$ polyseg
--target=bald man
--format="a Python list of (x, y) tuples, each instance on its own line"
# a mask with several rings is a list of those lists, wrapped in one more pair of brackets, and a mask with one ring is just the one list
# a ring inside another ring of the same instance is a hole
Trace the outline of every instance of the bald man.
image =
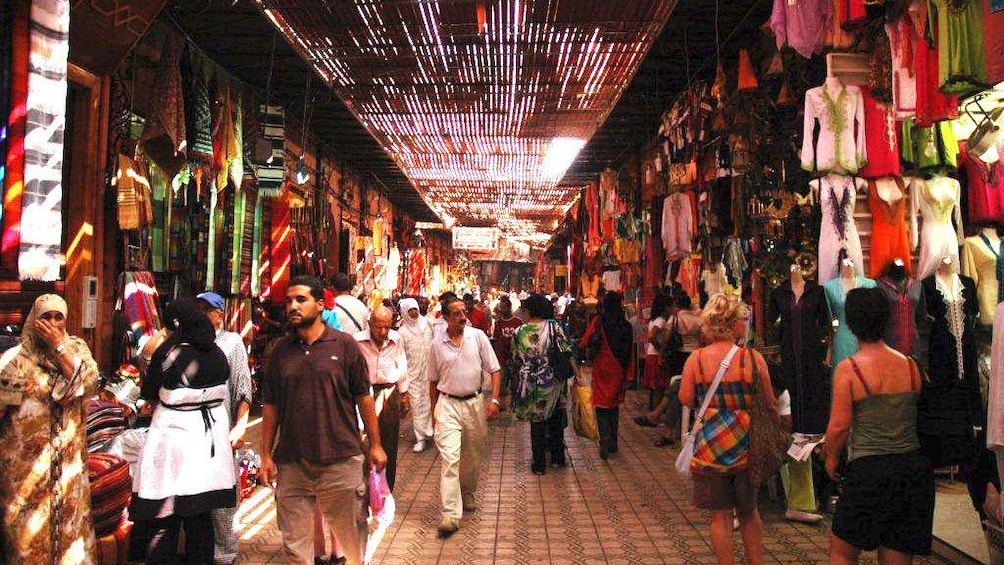
[(396, 463), (401, 419), (406, 416), (410, 408), (408, 393), (407, 359), (401, 336), (391, 328), (394, 314), (386, 307), (381, 305), (374, 309), (370, 316), (368, 328), (353, 335), (366, 360), (378, 417), (381, 444), (387, 456), (386, 476), (391, 490), (395, 489)]

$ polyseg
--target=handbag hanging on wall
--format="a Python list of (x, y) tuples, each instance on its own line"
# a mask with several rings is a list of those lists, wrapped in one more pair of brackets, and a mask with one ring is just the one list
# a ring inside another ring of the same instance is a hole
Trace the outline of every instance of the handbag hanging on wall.
[(766, 396), (766, 389), (761, 385), (758, 364), (752, 356), (753, 361), (752, 404), (750, 414), (748, 470), (753, 486), (758, 487), (779, 472), (786, 459), (788, 450), (792, 443), (792, 437), (782, 426), (779, 414), (771, 409)]

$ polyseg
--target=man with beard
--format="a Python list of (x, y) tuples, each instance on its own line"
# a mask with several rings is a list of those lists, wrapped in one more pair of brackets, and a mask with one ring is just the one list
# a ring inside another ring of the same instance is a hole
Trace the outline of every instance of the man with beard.
[(361, 415), (370, 444), (369, 453), (371, 464), (379, 471), (385, 467), (387, 458), (382, 448), (366, 362), (353, 336), (327, 327), (321, 317), (324, 295), (322, 282), (315, 277), (300, 276), (290, 280), (286, 300), (287, 319), (293, 331), (276, 342), (262, 386), (263, 414), (262, 432), (263, 446), (261, 480), (277, 488), (277, 513), (288, 563), (309, 565), (314, 563), (314, 509), (318, 509), (340, 542), (348, 564), (363, 564), (367, 537), (366, 514), (362, 504), (365, 482), (356, 411)]

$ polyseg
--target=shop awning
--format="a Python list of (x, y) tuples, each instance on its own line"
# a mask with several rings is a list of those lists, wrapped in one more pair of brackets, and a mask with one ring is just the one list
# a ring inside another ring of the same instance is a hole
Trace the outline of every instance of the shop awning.
[(292, 0), (256, 0), (260, 8), (398, 165), (429, 206), (450, 223), (453, 218), (461, 225), (496, 225), (515, 238), (553, 231), (560, 218), (579, 190), (559, 183), (578, 153), (612, 111), (674, 9), (674, 0), (453, 1), (411, 0), (403, 1), (347, 0), (339, 2)]

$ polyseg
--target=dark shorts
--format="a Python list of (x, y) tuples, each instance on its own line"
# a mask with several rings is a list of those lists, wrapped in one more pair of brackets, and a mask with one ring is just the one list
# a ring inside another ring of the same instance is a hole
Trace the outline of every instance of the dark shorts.
[(918, 451), (909, 454), (872, 456), (853, 461), (848, 466), (832, 527), (834, 535), (857, 548), (867, 551), (882, 547), (913, 555), (930, 555), (931, 551), (935, 493), (935, 483), (929, 459)]
[(692, 474), (693, 488), (693, 504), (699, 509), (717, 511), (735, 510), (740, 516), (747, 516), (753, 513), (757, 508), (756, 491), (751, 482), (746, 469), (733, 474), (723, 475), (710, 475)]

